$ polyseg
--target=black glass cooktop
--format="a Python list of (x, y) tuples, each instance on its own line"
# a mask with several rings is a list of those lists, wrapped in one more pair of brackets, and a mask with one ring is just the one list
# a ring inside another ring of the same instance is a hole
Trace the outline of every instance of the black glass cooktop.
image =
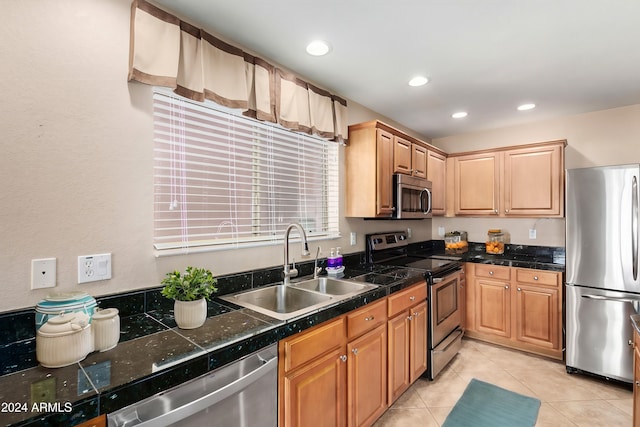
[(402, 266), (421, 270), (429, 272), (435, 275), (442, 271), (445, 271), (458, 265), (459, 263), (455, 261), (449, 260), (429, 258), (422, 258), (408, 256), (382, 262), (389, 265)]
[(374, 273), (368, 273), (363, 275), (352, 278), (351, 280), (368, 283), (376, 285), (388, 285), (396, 282), (400, 279), (395, 278), (392, 276)]

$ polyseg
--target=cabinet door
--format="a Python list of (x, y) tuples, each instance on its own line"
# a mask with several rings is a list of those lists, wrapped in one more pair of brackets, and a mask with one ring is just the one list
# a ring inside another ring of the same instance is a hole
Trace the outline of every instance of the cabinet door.
[(99, 416), (94, 418), (90, 420), (84, 422), (80, 424), (76, 425), (76, 427), (106, 427), (107, 425), (106, 419), (106, 415), (101, 415)]
[(370, 426), (387, 408), (387, 343), (386, 324), (382, 324), (375, 329), (348, 344), (347, 348), (348, 360), (347, 364), (348, 378), (348, 384), (347, 388), (349, 413), (348, 420), (348, 426)]
[(319, 359), (285, 375), (282, 379), (283, 398), (280, 403), (280, 409), (281, 425), (292, 427), (320, 426), (326, 427), (345, 426), (347, 418), (346, 405), (346, 377), (347, 367), (345, 354), (346, 350), (344, 347), (328, 353)]
[(412, 175), (412, 143), (400, 137), (394, 136), (393, 155), (393, 172), (405, 174)]
[(412, 383), (420, 377), (427, 369), (427, 336), (428, 332), (427, 323), (427, 306), (426, 301), (410, 309), (410, 359), (410, 383)]
[(404, 312), (389, 320), (388, 325), (388, 402), (390, 406), (410, 385), (410, 368), (409, 364), (410, 344), (410, 330), (408, 312)]
[(497, 215), (499, 211), (498, 201), (499, 189), (499, 153), (487, 153), (462, 156), (454, 158), (454, 169), (455, 191), (454, 209), (456, 215)]
[(511, 310), (509, 283), (478, 278), (475, 283), (476, 293), (476, 331), (509, 338), (511, 335), (511, 320), (510, 316)]
[(393, 212), (393, 199), (392, 183), (394, 151), (394, 138), (391, 133), (378, 129), (377, 132), (377, 149), (376, 154), (377, 162), (376, 211), (376, 216), (390, 216)]
[(428, 151), (427, 156), (427, 179), (432, 182), (432, 215), (445, 215), (446, 209), (446, 158), (445, 156), (433, 151)]
[(505, 151), (504, 158), (503, 210), (501, 214), (508, 216), (563, 216), (563, 172), (562, 149), (560, 145), (528, 148)]
[(426, 179), (427, 177), (427, 149), (424, 147), (413, 143), (412, 148), (412, 172), (413, 176), (414, 176)]
[(552, 288), (536, 287), (524, 284), (517, 283), (516, 292), (516, 340), (552, 349), (559, 349), (560, 345), (559, 326), (560, 318), (559, 307), (558, 290)]

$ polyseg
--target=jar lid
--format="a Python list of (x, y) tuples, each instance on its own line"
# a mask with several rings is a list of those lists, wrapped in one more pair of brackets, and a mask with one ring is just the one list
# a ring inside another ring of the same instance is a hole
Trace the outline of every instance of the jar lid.
[(63, 314), (50, 318), (43, 326), (38, 329), (37, 334), (41, 336), (48, 337), (65, 336), (80, 331), (89, 325), (89, 316), (80, 312), (76, 312), (74, 313), (69, 313)]
[(491, 229), (487, 231), (489, 232), (487, 233), (494, 234), (502, 233), (501, 229)]
[(113, 318), (119, 313), (118, 309), (114, 308), (107, 308), (105, 309), (96, 309), (92, 317), (93, 320), (105, 320)]

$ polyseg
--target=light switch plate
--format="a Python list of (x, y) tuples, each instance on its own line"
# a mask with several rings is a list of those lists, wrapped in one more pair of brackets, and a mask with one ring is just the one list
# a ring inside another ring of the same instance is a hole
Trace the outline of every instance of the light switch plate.
[(535, 239), (537, 238), (537, 234), (536, 229), (529, 229), (529, 239)]
[(56, 286), (56, 258), (48, 258), (46, 259), (33, 259), (31, 263), (31, 289), (51, 288)]
[(78, 258), (78, 283), (80, 284), (111, 279), (112, 276), (111, 253), (103, 254), (80, 256)]
[(351, 232), (350, 235), (350, 245), (352, 246), (356, 245), (357, 240), (357, 236), (356, 232)]

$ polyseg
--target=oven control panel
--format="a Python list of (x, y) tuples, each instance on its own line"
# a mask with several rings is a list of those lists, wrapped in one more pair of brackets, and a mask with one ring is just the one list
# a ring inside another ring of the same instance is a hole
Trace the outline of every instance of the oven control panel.
[(399, 231), (395, 232), (376, 234), (368, 235), (367, 237), (369, 248), (375, 251), (406, 246), (408, 245), (408, 237), (406, 231)]

